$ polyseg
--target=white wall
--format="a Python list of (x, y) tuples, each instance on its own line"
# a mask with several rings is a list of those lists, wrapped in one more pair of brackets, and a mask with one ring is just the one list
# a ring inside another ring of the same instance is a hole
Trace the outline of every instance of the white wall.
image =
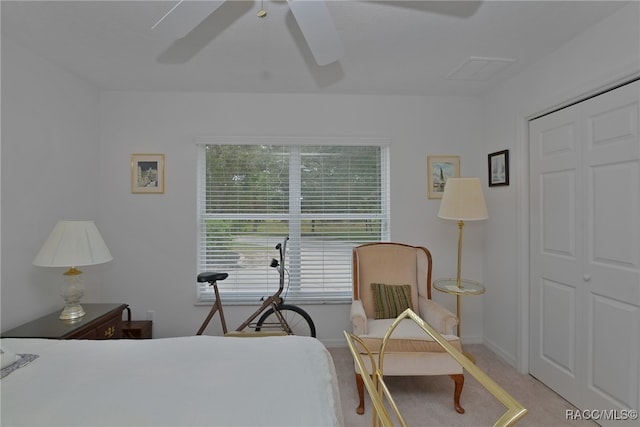
[[(195, 333), (210, 307), (195, 307), (196, 245), (196, 149), (193, 138), (204, 135), (287, 136), (369, 136), (391, 138), (392, 240), (425, 245), (432, 249), (434, 260), (434, 277), (455, 275), (457, 228), (455, 224), (437, 219), (439, 200), (428, 200), (426, 196), (426, 155), (461, 155), (462, 173), (468, 176), (485, 174), (486, 158), (482, 155), (480, 110), (477, 100), (468, 98), (288, 95), (235, 95), (227, 94), (106, 92), (100, 94), (100, 224), (114, 258), (105, 280), (109, 284), (104, 290), (104, 299), (129, 303), (136, 317), (144, 318), (147, 311), (155, 311), (154, 336), (171, 336)], [(164, 153), (166, 157), (166, 190), (164, 195), (139, 195), (130, 193), (130, 157), (131, 153)], [(350, 329), (348, 305), (320, 306), (305, 306), (316, 322), (320, 339), (330, 344), (343, 343), (342, 330)], [(465, 236), (465, 270), (471, 278), (482, 280), (481, 226), (469, 226)], [(482, 336), (481, 316), (482, 296), (465, 302), (465, 322), (464, 335), (468, 340), (480, 341)], [(229, 307), (225, 312), (229, 325), (237, 325), (250, 310), (246, 307)], [(441, 294), (434, 296), (455, 311), (454, 297)], [(212, 323), (219, 329), (217, 317)]]
[[(100, 93), (80, 79), (2, 37), (2, 293), (2, 331), (61, 308), (62, 302), (58, 293), (62, 270), (34, 267), (30, 263), (58, 219), (95, 219), (114, 257), (113, 263), (85, 268), (86, 302), (123, 302), (131, 304), (135, 318), (145, 318), (146, 311), (155, 311), (155, 337), (194, 334), (209, 308), (195, 306), (196, 242), (195, 212), (196, 153), (193, 137), (205, 135), (367, 136), (391, 138), (392, 240), (429, 246), (434, 256), (434, 277), (454, 275), (456, 258), (456, 226), (436, 218), (439, 201), (426, 199), (426, 155), (462, 155), (462, 173), (467, 176), (484, 174), (484, 159), (480, 152), (481, 125), (478, 100), (466, 98), (413, 97), (226, 95), (184, 93)], [(158, 152), (166, 154), (166, 192), (162, 195), (134, 195), (130, 193), (130, 154), (138, 152)], [(330, 344), (342, 344), (342, 329), (349, 329), (348, 304), (306, 306), (318, 325), (320, 338)], [(465, 237), (465, 270), (468, 276), (482, 281), (481, 227), (469, 227)], [(463, 332), (469, 342), (482, 340), (482, 296), (464, 304), (466, 326)], [(230, 325), (236, 324), (252, 308), (236, 307), (226, 310)], [(454, 311), (454, 298), (434, 292), (435, 298)], [(209, 332), (219, 332), (217, 323)]]
[(484, 276), (487, 287), (484, 303), (483, 319), (485, 343), (525, 373), (528, 368), (527, 352), (528, 346), (528, 214), (528, 151), (526, 118), (635, 73), (640, 70), (640, 3), (633, 2), (583, 33), (515, 78), (495, 90), (484, 100), (486, 116), (486, 153), (507, 149), (511, 150), (511, 186), (488, 189), (486, 195), (490, 216), (487, 226), (484, 253)]
[[(99, 196), (98, 153), (98, 91), (65, 71), (34, 55), (2, 36), (2, 217), (1, 326), (5, 330), (62, 307), (63, 302), (59, 295), (63, 270), (34, 267), (31, 263), (58, 219), (96, 219)], [(99, 275), (85, 274), (87, 288), (86, 299), (99, 299)], [(100, 270), (96, 267), (86, 267), (85, 273)]]

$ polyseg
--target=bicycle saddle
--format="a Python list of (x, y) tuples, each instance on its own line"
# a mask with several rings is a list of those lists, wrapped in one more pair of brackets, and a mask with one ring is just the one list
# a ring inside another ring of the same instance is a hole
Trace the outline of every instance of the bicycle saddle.
[(210, 272), (201, 272), (197, 277), (197, 281), (200, 282), (208, 282), (212, 283), (217, 281), (226, 279), (228, 277), (228, 273)]

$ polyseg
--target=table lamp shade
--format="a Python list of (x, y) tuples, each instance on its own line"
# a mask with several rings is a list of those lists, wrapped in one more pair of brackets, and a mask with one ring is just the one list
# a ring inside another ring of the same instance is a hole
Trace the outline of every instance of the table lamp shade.
[(481, 183), (479, 178), (449, 178), (446, 182), (438, 214), (439, 218), (450, 220), (460, 220), (464, 221), (483, 220), (488, 218), (488, 214), (483, 194)]
[(57, 223), (32, 263), (37, 266), (50, 267), (75, 267), (99, 264), (111, 261), (113, 258), (93, 221), (68, 221), (64, 220)]

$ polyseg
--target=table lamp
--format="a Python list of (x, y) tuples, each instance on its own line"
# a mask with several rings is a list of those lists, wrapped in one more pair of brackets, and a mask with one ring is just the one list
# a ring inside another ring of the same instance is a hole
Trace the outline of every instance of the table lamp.
[(57, 223), (32, 263), (37, 266), (50, 267), (64, 267), (69, 269), (63, 273), (66, 281), (61, 293), (66, 305), (58, 318), (65, 320), (73, 320), (84, 316), (85, 312), (79, 303), (84, 293), (84, 289), (81, 277), (82, 272), (75, 267), (93, 265), (110, 262), (113, 258), (93, 221), (70, 221), (64, 220)]

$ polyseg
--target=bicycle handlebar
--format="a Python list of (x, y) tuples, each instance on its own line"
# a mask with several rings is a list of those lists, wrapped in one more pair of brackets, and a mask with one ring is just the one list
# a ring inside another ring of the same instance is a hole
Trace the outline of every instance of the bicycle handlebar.
[(276, 246), (277, 249), (279, 249), (281, 261), (281, 264), (284, 265), (284, 259), (286, 252), (286, 248), (287, 242), (289, 239), (288, 235), (287, 237), (285, 237), (282, 244), (278, 243)]
[(281, 282), (283, 281), (285, 268), (284, 265), (285, 261), (286, 249), (287, 242), (290, 238), (288, 236), (284, 238), (282, 243), (276, 244), (275, 248), (279, 250), (279, 254), (280, 260), (272, 259), (270, 266), (274, 268), (277, 268), (280, 274), (281, 278)]

